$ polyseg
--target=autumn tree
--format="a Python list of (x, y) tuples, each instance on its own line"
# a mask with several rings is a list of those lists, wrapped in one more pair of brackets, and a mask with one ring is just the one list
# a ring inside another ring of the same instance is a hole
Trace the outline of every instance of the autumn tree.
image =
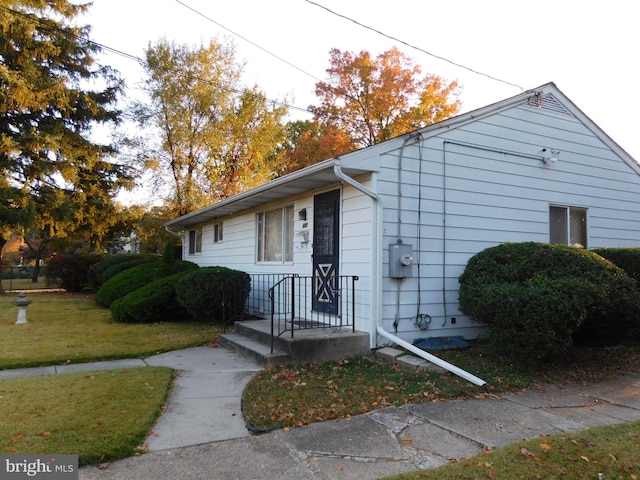
[(129, 208), (130, 213), (137, 219), (131, 231), (138, 245), (138, 252), (143, 253), (150, 253), (161, 254), (167, 244), (176, 242), (176, 236), (170, 233), (164, 228), (164, 224), (174, 217), (168, 209), (160, 206), (150, 206), (134, 205)]
[(286, 123), (285, 127), (287, 139), (283, 146), (282, 163), (285, 174), (336, 156), (347, 153), (355, 149), (347, 134), (331, 124), (321, 124), (307, 120), (299, 120)]
[(154, 169), (157, 188), (170, 183), (169, 204), (179, 216), (217, 200), (260, 184), (277, 175), (276, 148), (284, 140), (284, 131), (281, 121), (287, 108), (272, 105), (257, 88), (244, 88), (239, 84), (243, 67), (236, 62), (234, 45), (211, 41), (208, 45), (191, 47), (161, 40), (147, 48), (144, 66), (147, 75), (143, 87), (150, 99), (148, 103), (138, 102), (132, 110), (134, 116), (145, 129), (155, 128), (157, 142), (151, 137), (146, 138), (142, 159), (146, 165)]
[(100, 48), (86, 38), (91, 28), (75, 26), (74, 19), (87, 10), (88, 4), (73, 3), (67, 0), (4, 0), (0, 6), (0, 169), (3, 175), (0, 185), (0, 248), (5, 244), (7, 231), (24, 228), (39, 232), (39, 237), (44, 243), (82, 230), (94, 232), (92, 240), (100, 244), (100, 232), (108, 226), (115, 192), (130, 181), (129, 172), (125, 166), (116, 164), (112, 159), (114, 151), (111, 145), (101, 144), (89, 139), (92, 128), (97, 124), (112, 124), (118, 121), (120, 113), (115, 104), (121, 89), (121, 82), (115, 72), (96, 63), (95, 58)]
[(320, 100), (320, 105), (308, 107), (317, 123), (326, 126), (332, 126), (347, 134), (355, 148), (367, 147), (391, 138), (443, 120), (456, 114), (460, 107), (457, 81), (448, 83), (441, 77), (431, 74), (421, 75), (421, 68), (395, 47), (373, 59), (367, 50), (356, 54), (335, 49), (330, 50), (330, 66), (327, 70), (328, 81), (316, 83), (315, 93)]

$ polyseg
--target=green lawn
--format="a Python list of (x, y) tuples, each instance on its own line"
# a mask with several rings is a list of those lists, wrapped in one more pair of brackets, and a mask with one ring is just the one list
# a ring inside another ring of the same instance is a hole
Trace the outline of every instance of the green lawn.
[(429, 478), (440, 480), (479, 479), (498, 479), (502, 480), (523, 479), (576, 479), (605, 480), (614, 479), (637, 480), (640, 476), (640, 422), (632, 422), (618, 425), (593, 428), (578, 432), (541, 437), (527, 441), (520, 442), (497, 450), (484, 452), (474, 457), (431, 470), (418, 471), (385, 478), (387, 480), (408, 480)]
[[(32, 290), (55, 289), (59, 288), (55, 285), (48, 285), (43, 275), (38, 278), (38, 282), (32, 282), (30, 278), (24, 278), (2, 279), (2, 285), (6, 292), (14, 296), (16, 290)], [(6, 268), (3, 270), (6, 271)]]
[(173, 370), (162, 367), (142, 367), (130, 369), (0, 380), (0, 453), (7, 454), (79, 454), (79, 464), (92, 464), (127, 457), (144, 450), (143, 442), (160, 414), (165, 403), (173, 377)]
[[(80, 464), (90, 464), (130, 456), (145, 449), (141, 445), (160, 414), (165, 403), (173, 377), (171, 369), (145, 367), (132, 369), (0, 380), (0, 453), (61, 453), (78, 454)], [(215, 326), (196, 323), (120, 324), (112, 321), (110, 311), (96, 305), (93, 295), (62, 293), (30, 293), (26, 295), (33, 303), (27, 307), (28, 324), (14, 325), (18, 310), (12, 303), (16, 294), (0, 296), (0, 369), (83, 362), (123, 358), (138, 358), (162, 352), (215, 342), (218, 330)]]
[[(494, 394), (546, 383), (592, 382), (613, 376), (622, 371), (640, 371), (640, 348), (634, 345), (605, 348), (576, 348), (565, 361), (533, 368), (509, 363), (487, 351), (480, 343), (467, 350), (441, 353), (444, 359), (478, 375), (490, 384), (484, 388), (476, 387), (450, 374), (419, 373), (376, 362), (369, 358), (309, 365), (272, 367), (259, 372), (248, 385), (243, 397), (245, 418), (249, 424), (265, 430), (345, 417), (390, 405)], [(172, 372), (167, 369), (146, 368), (4, 380), (0, 381), (0, 453), (79, 453), (81, 465), (112, 460), (144, 451), (142, 443), (160, 413), (170, 387)], [(173, 324), (129, 325), (112, 322), (109, 311), (96, 305), (91, 294), (32, 293), (27, 295), (33, 302), (28, 308), (28, 325), (14, 325), (18, 309), (11, 303), (16, 295), (0, 297), (0, 368), (8, 368), (121, 358), (134, 358), (215, 341), (217, 327), (200, 324)], [(415, 472), (395, 478), (472, 478), (621, 478), (638, 479), (637, 453), (640, 449), (640, 424), (636, 422), (618, 426), (587, 430), (573, 434), (544, 437), (498, 450), (437, 470)]]
[(487, 387), (478, 387), (448, 372), (437, 373), (418, 371), (378, 362), (372, 356), (343, 361), (293, 366), (273, 366), (259, 372), (248, 383), (244, 392), (243, 412), (247, 423), (260, 430), (306, 425), (318, 421), (338, 419), (360, 414), (386, 406), (446, 400), (453, 398), (470, 398), (521, 390), (540, 384), (561, 384), (600, 381), (628, 371), (640, 372), (640, 346), (632, 345), (604, 348), (574, 347), (570, 356), (561, 361), (535, 365), (517, 365), (492, 353), (480, 342), (472, 342), (472, 348), (437, 353), (439, 357), (478, 376), (487, 382)]
[(195, 323), (123, 324), (112, 321), (110, 311), (97, 305), (92, 294), (51, 293), (28, 293), (27, 298), (33, 302), (27, 308), (27, 324), (15, 325), (18, 309), (12, 303), (17, 297), (13, 295), (0, 296), (0, 369), (74, 363), (111, 359), (142, 357), (166, 351), (206, 344), (216, 340), (218, 328), (209, 324)]

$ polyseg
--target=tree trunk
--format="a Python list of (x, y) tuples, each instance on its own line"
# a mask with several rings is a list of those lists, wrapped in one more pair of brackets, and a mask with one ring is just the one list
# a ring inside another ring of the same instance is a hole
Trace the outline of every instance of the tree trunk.
[(6, 293), (2, 284), (3, 267), (1, 258), (2, 256), (2, 251), (4, 247), (7, 242), (7, 239), (0, 235), (0, 295), (5, 295)]
[(41, 256), (37, 255), (35, 260), (35, 264), (31, 273), (31, 279), (32, 283), (38, 283), (38, 278), (41, 267), (40, 266), (40, 257)]

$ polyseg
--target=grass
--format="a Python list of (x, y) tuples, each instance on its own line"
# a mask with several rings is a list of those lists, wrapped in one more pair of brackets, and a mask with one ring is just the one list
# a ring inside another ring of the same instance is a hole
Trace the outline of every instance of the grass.
[(110, 311), (97, 305), (92, 294), (51, 293), (31, 293), (26, 297), (33, 302), (27, 308), (27, 324), (15, 325), (18, 309), (11, 303), (16, 299), (15, 295), (0, 296), (0, 369), (40, 366), (124, 358), (138, 358), (166, 351), (206, 344), (215, 340), (218, 331), (215, 326), (199, 323), (124, 324), (112, 321)]
[[(146, 367), (135, 369), (0, 380), (0, 453), (39, 453), (78, 454), (80, 463), (87, 464), (113, 460), (133, 455), (142, 450), (141, 446), (164, 406), (173, 377), (172, 370), (165, 368)], [(218, 332), (215, 326), (196, 323), (122, 324), (113, 321), (109, 310), (96, 305), (93, 294), (31, 293), (26, 296), (33, 302), (27, 308), (27, 325), (14, 325), (18, 310), (12, 303), (16, 295), (0, 296), (0, 369), (127, 358), (138, 358), (166, 351), (206, 344), (215, 340)]]
[(16, 291), (20, 291), (24, 290), (28, 291), (31, 290), (54, 289), (59, 287), (47, 285), (46, 279), (42, 276), (38, 278), (38, 282), (34, 283), (30, 278), (26, 278), (2, 279), (2, 285), (7, 292), (13, 295)]
[[(640, 345), (591, 348), (575, 346), (569, 356), (558, 362), (534, 366), (509, 362), (493, 354), (481, 342), (473, 342), (471, 349), (442, 352), (440, 357), (483, 378), (489, 385), (477, 387), (449, 373), (420, 372), (378, 362), (373, 357), (301, 366), (280, 366), (267, 368), (253, 377), (244, 391), (243, 410), (247, 423), (256, 429), (266, 431), (276, 428), (288, 428), (326, 420), (345, 418), (386, 406), (461, 398), (474, 398), (521, 390), (544, 384), (563, 384), (596, 382), (627, 372), (640, 372)], [(640, 448), (640, 421), (625, 424), (590, 429), (575, 433), (541, 437), (483, 453), (475, 457), (432, 470), (417, 471), (388, 478), (395, 480), (429, 478), (440, 479), (544, 479), (567, 478), (607, 479), (620, 478), (634, 480), (640, 478), (638, 455)]]
[(143, 367), (131, 369), (0, 380), (0, 452), (4, 454), (36, 454), (40, 453), (61, 454), (78, 454), (80, 465), (97, 463), (127, 457), (142, 451), (141, 445), (163, 408), (173, 377), (173, 370), (162, 367)]
[[(556, 384), (597, 381), (617, 375), (622, 371), (640, 371), (640, 347), (631, 345), (608, 348), (574, 348), (572, 355), (561, 362), (534, 367), (509, 363), (487, 351), (482, 344), (476, 342), (470, 350), (443, 352), (442, 358), (488, 381), (487, 387), (477, 387), (451, 374), (419, 372), (377, 362), (372, 357), (302, 366), (282, 366), (268, 368), (254, 376), (245, 390), (243, 399), (245, 420), (256, 429), (267, 430), (347, 417), (391, 405), (459, 398), (479, 397), (528, 388), (538, 384)], [(164, 405), (172, 376), (168, 369), (146, 367), (142, 369), (49, 376), (0, 381), (0, 452), (5, 453), (79, 453), (82, 465), (130, 456), (141, 451), (141, 444)], [(12, 296), (0, 297), (0, 369), (143, 356), (175, 349), (204, 344), (215, 339), (218, 330), (212, 326), (185, 323), (144, 325), (119, 324), (112, 321), (109, 311), (96, 305), (91, 294), (32, 293), (27, 296), (34, 302), (28, 308), (28, 325), (14, 325), (17, 312)], [(491, 452), (447, 467), (452, 469), (417, 472), (395, 478), (570, 478), (600, 478), (637, 478), (638, 422), (630, 424), (589, 430), (570, 435), (545, 437)]]
[(407, 480), (431, 478), (441, 480), (480, 479), (552, 479), (564, 478), (579, 479), (622, 479), (637, 480), (640, 476), (640, 465), (638, 461), (640, 448), (640, 422), (631, 422), (613, 426), (598, 427), (569, 434), (560, 434), (542, 437), (517, 443), (500, 449), (484, 452), (477, 456), (432, 470), (414, 472), (388, 477), (387, 480)]
[[(326, 420), (345, 418), (387, 406), (421, 402), (440, 401), (455, 398), (474, 398), (521, 390), (544, 384), (588, 383), (610, 378), (625, 372), (640, 372), (640, 346), (634, 345), (595, 348), (575, 347), (569, 356), (558, 362), (536, 366), (510, 363), (488, 351), (482, 343), (474, 342), (469, 350), (441, 352), (440, 357), (483, 378), (489, 385), (477, 387), (449, 373), (420, 372), (378, 362), (373, 357), (301, 366), (280, 366), (267, 368), (253, 377), (244, 391), (243, 410), (247, 423), (256, 429), (266, 431), (276, 428), (288, 428)], [(430, 478), (441, 480), (480, 479), (545, 479), (568, 478), (608, 479), (619, 478), (633, 480), (640, 478), (638, 455), (640, 448), (640, 421), (620, 425), (594, 428), (575, 433), (541, 437), (483, 453), (475, 457), (432, 470), (417, 471), (388, 478), (395, 480)]]
[(562, 384), (597, 381), (612, 377), (623, 371), (640, 371), (640, 346), (622, 346), (610, 348), (574, 348), (571, 356), (560, 362), (534, 366), (512, 364), (492, 354), (481, 343), (476, 343), (468, 350), (443, 352), (440, 357), (484, 379), (488, 386), (478, 387), (448, 372), (440, 373), (421, 372), (378, 362), (373, 357), (300, 366), (274, 366), (257, 373), (246, 386), (243, 396), (243, 413), (248, 424), (258, 431), (267, 431), (278, 428), (300, 426), (320, 421), (345, 418), (386, 406), (460, 398), (476, 398), (521, 390), (540, 384)]

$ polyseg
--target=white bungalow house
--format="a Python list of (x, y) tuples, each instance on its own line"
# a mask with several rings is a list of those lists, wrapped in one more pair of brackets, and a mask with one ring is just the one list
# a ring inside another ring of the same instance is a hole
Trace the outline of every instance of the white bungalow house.
[(330, 316), (341, 316), (341, 287), (336, 287), (337, 276), (358, 276), (348, 295), (356, 331), (369, 333), (369, 348), (394, 343), (411, 344), (416, 338), (458, 336), (471, 340), (483, 332), (484, 327), (463, 315), (458, 308), (458, 280), (469, 258), (483, 249), (505, 242), (533, 241), (583, 245), (587, 248), (640, 246), (640, 169), (638, 164), (554, 85), (550, 83), (499, 102), (346, 155), (329, 159), (168, 222), (167, 229), (183, 236), (183, 258), (204, 266), (223, 265), (255, 275), (275, 274), (274, 283), (289, 274), (312, 278), (312, 301), (303, 307), (308, 314), (318, 311)]

